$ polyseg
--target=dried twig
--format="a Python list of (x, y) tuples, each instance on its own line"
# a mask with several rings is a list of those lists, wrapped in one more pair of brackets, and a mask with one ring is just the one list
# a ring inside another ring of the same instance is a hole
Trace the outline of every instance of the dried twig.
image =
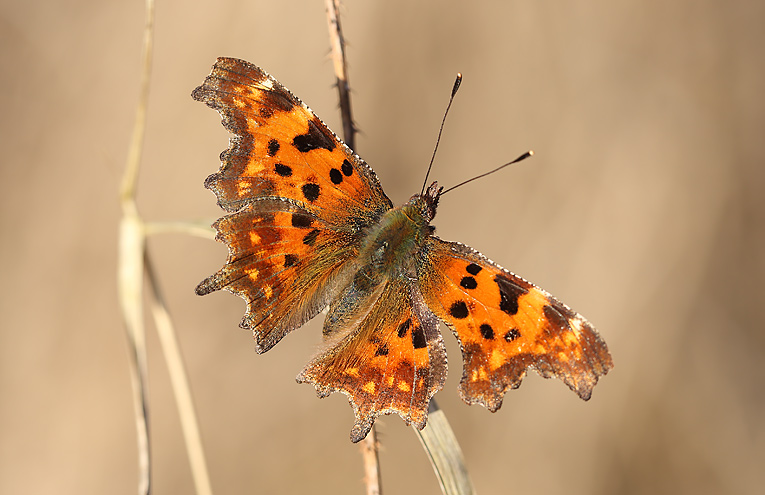
[(326, 0), (327, 20), (328, 18), (332, 61), (336, 78), (336, 83), (338, 88), (340, 108), (343, 127), (343, 137), (345, 142), (350, 148), (355, 150), (355, 134), (356, 130), (353, 122), (350, 101), (350, 87), (348, 79), (347, 65), (345, 53), (345, 43), (341, 27), (339, 12), (339, 0)]
[[(350, 99), (350, 94), (345, 53), (345, 44), (342, 32), (339, 13), (339, 0), (326, 0), (326, 7), (331, 49), (331, 53), (339, 96), (341, 115), (342, 119), (344, 140), (351, 149), (355, 149), (355, 128), (353, 123)], [(376, 430), (373, 424), (370, 431), (361, 444), (361, 450), (364, 463), (365, 474), (364, 479), (367, 495), (378, 495), (382, 494), (380, 467)]]
[[(416, 430), (423, 445), (430, 459), (443, 493), (447, 495), (467, 495), (475, 493), (468, 474), (461, 451), (444, 413), (438, 407), (434, 398), (430, 402), (428, 424), (423, 431)], [(349, 147), (354, 148), (355, 129), (352, 117), (344, 38), (342, 34), (339, 15), (339, 0), (326, 0), (326, 5), (333, 64), (337, 82), (344, 133), (344, 138)], [(380, 468), (376, 432), (374, 425), (362, 444), (362, 454), (364, 458), (365, 474), (368, 495), (377, 495), (381, 493)]]
[(369, 433), (360, 444), (364, 466), (364, 482), (366, 486), (366, 491), (367, 495), (381, 495), (381, 479), (379, 457), (379, 444), (377, 440), (376, 429), (373, 425)]

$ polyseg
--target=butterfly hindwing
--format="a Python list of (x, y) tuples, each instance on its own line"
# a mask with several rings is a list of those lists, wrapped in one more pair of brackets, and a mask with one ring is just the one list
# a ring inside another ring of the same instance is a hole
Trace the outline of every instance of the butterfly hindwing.
[(344, 272), (343, 267), (357, 255), (357, 249), (349, 237), (332, 228), (320, 218), (288, 200), (263, 199), (253, 202), (236, 212), (222, 218), (213, 225), (218, 230), (217, 239), (229, 246), (229, 257), (224, 267), (201, 283), (196, 290), (200, 296), (224, 288), (247, 301), (247, 311), (240, 326), (254, 331), (258, 352), (266, 352), (289, 331), (300, 326), (321, 310), (334, 295), (333, 282)]
[(519, 386), (528, 369), (535, 369), (542, 377), (558, 377), (583, 399), (588, 400), (599, 377), (605, 374), (614, 366), (606, 346), (589, 322), (546, 292), (495, 264), (468, 246), (430, 237), (423, 250), (418, 265), (418, 280), (425, 301), (431, 310), (452, 329), (460, 342), (463, 355), (463, 375), (460, 386), (461, 397), (468, 403), (481, 403), (493, 412), (500, 408), (505, 391)]
[[(366, 289), (353, 282), (331, 310), (324, 324), (328, 348), (312, 360), (298, 376), (298, 382), (312, 382), (322, 398), (333, 392), (341, 392), (347, 395), (353, 408), (356, 419), (350, 438), (354, 442), (364, 439), (378, 415), (396, 413), (408, 423), (421, 429), (425, 426), (429, 401), (443, 386), (446, 376), (446, 354), (437, 319), (426, 307), (416, 286), (406, 277), (401, 276)], [(353, 297), (360, 291), (364, 293), (359, 297)]]

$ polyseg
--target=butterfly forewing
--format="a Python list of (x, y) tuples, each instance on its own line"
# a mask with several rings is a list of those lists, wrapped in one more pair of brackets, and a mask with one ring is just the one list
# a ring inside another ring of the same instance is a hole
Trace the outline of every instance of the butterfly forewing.
[(341, 141), (311, 110), (266, 72), (248, 62), (229, 58), (219, 58), (203, 84), (194, 90), (192, 97), (215, 109), (221, 114), (224, 126), (233, 134), (229, 148), (221, 155), (222, 169), (207, 179), (206, 186), (216, 193), (220, 205), (226, 210), (236, 211), (244, 204), (260, 197), (288, 198), (311, 206), (324, 218), (341, 219), (354, 214), (381, 213), (392, 206), (373, 171)]

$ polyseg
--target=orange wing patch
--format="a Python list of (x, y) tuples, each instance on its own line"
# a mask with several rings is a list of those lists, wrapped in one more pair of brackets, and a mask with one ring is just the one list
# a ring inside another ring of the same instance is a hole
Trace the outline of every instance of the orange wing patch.
[[(353, 408), (356, 420), (351, 432), (351, 441), (357, 442), (366, 436), (378, 415), (397, 413), (407, 423), (422, 429), (426, 424), (429, 401), (443, 386), (446, 376), (446, 353), (436, 318), (427, 310), (415, 288), (410, 288), (408, 281), (403, 278), (389, 281), (381, 291), (379, 297), (368, 306), (354, 304), (353, 311), (367, 314), (342, 316), (353, 322), (344, 334), (340, 331), (330, 332), (329, 349), (312, 360), (297, 377), (298, 382), (309, 382), (314, 384), (320, 397), (325, 397), (336, 391), (347, 395)], [(348, 308), (332, 308), (342, 313)], [(325, 321), (331, 321), (331, 313)]]
[(247, 303), (247, 312), (239, 326), (253, 330), (258, 352), (265, 352), (278, 342), (284, 335), (317, 314), (335, 294), (330, 288), (330, 282), (343, 273), (342, 267), (359, 253), (348, 237), (328, 228), (325, 222), (309, 212), (287, 201), (262, 199), (249, 204), (241, 210), (218, 220), (213, 226), (218, 230), (217, 239), (229, 246), (229, 257), (224, 267), (198, 285), (196, 293), (202, 295), (221, 289), (227, 290), (243, 298)]
[(505, 391), (520, 386), (527, 369), (534, 369), (544, 378), (558, 377), (584, 400), (588, 400), (599, 377), (605, 374), (614, 366), (606, 346), (588, 321), (541, 289), (503, 269), (473, 250), (459, 243), (451, 243), (432, 237), (426, 249), (427, 259), (418, 272), (423, 297), (432, 311), (449, 325), (461, 343), (464, 365), (460, 389), (462, 397), (467, 403), (480, 403), (492, 411), (499, 410)]
[(363, 210), (368, 216), (370, 209), (381, 212), (392, 207), (373, 171), (356, 155), (303, 103), (263, 70), (244, 61), (220, 57), (203, 84), (194, 90), (192, 97), (217, 110), (222, 116), (223, 124), (232, 134), (229, 148), (221, 154), (222, 166), (219, 172), (208, 177), (205, 185), (217, 194), (219, 205), (229, 211), (235, 211), (257, 198), (268, 197), (288, 198), (308, 206), (317, 214), (325, 218), (343, 218)]

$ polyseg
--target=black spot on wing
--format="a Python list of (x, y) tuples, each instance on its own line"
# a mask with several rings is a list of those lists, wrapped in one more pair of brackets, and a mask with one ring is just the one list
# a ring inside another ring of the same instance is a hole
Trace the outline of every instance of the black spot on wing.
[(351, 163), (346, 159), (345, 159), (342, 164), (341, 168), (342, 172), (345, 176), (351, 176), (353, 172), (353, 168)]
[(277, 174), (283, 177), (287, 177), (291, 176), (293, 172), (291, 167), (288, 166), (281, 163), (277, 163), (274, 165), (274, 169)]
[(312, 222), (312, 218), (308, 215), (303, 214), (299, 213), (293, 213), (292, 215), (291, 222), (292, 226), (298, 228), (307, 228), (311, 226)]
[(467, 306), (465, 302), (460, 300), (452, 304), (449, 310), (450, 315), (455, 318), (459, 319), (463, 319), (467, 317), (469, 313)]
[(334, 137), (329, 132), (322, 124), (315, 119), (308, 121), (309, 127), (308, 132), (294, 137), (292, 144), (300, 153), (306, 153), (315, 149), (325, 149), (332, 152), (336, 146)]
[(319, 197), (320, 193), (320, 187), (318, 184), (310, 183), (305, 183), (301, 188), (304, 196), (307, 200), (311, 202), (315, 201)]
[(477, 275), (482, 269), (482, 267), (474, 263), (470, 263), (466, 268), (466, 271), (472, 275)]
[(484, 339), (491, 340), (494, 338), (494, 331), (491, 325), (485, 323), (480, 325), (480, 331)]
[(507, 342), (511, 342), (519, 338), (520, 338), (521, 334), (517, 328), (512, 328), (507, 332), (505, 333), (504, 338)]
[(376, 349), (375, 353), (375, 357), (378, 356), (383, 356), (388, 355), (389, 351), (389, 349), (387, 345), (383, 344)]
[(286, 268), (294, 266), (298, 261), (298, 257), (294, 254), (286, 254), (285, 256), (284, 267)]
[(477, 283), (475, 279), (471, 276), (467, 276), (462, 278), (460, 282), (460, 286), (466, 289), (474, 289), (477, 287)]
[(267, 154), (272, 157), (276, 155), (278, 152), (280, 148), (280, 146), (279, 142), (275, 139), (270, 139), (268, 143)]
[(499, 288), (501, 300), (500, 301), (500, 309), (511, 316), (517, 314), (519, 308), (518, 305), (518, 299), (524, 294), (528, 293), (528, 289), (520, 286), (516, 284), (512, 281), (497, 274), (494, 279)]
[(413, 348), (418, 349), (423, 348), (427, 346), (427, 343), (422, 327), (418, 326), (412, 330), (412, 338)]
[(399, 338), (403, 338), (406, 335), (409, 328), (411, 324), (411, 319), (408, 319), (402, 323), (398, 328), (398, 330), (397, 334)]
[(337, 168), (332, 168), (329, 173), (330, 179), (331, 180), (333, 184), (338, 185), (343, 182), (343, 175), (340, 170), (336, 169)]

